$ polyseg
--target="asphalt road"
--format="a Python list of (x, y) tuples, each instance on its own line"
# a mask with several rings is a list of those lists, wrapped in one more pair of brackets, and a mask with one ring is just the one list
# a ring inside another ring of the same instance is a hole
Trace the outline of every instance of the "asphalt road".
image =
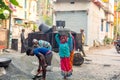
[[(70, 80), (120, 80), (120, 62), (120, 54), (117, 54), (117, 53), (114, 48), (115, 47), (111, 47), (109, 48), (93, 49), (86, 52), (87, 57), (85, 57), (85, 62), (80, 66), (73, 66), (73, 75), (67, 79)], [(38, 65), (36, 57), (29, 57), (24, 54), (20, 54), (19, 52), (13, 51), (12, 50), (9, 52), (4, 52), (4, 53), (0, 55), (0, 57), (8, 57), (12, 59), (12, 61), (8, 68), (5, 69), (6, 73), (5, 75), (0, 76), (0, 80), (32, 80), (34, 71), (36, 70)], [(63, 78), (60, 73), (59, 61), (59, 57), (57, 53), (54, 53), (53, 59), (52, 62), (52, 71), (48, 71), (46, 80), (63, 80)], [(1, 74), (4, 71), (0, 71)]]

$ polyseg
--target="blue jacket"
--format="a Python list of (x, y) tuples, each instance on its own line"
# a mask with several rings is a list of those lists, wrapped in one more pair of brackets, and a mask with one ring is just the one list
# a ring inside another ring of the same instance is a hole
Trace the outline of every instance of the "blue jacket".
[(35, 48), (33, 51), (33, 52), (36, 56), (40, 53), (44, 55), (46, 55), (49, 50), (49, 49), (42, 47), (40, 48)]

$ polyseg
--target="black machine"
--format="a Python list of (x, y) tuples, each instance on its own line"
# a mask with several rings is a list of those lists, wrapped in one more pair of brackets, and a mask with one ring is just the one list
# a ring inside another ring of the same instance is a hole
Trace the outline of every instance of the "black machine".
[[(62, 29), (64, 29), (63, 31), (67, 32), (69, 30), (65, 28), (64, 28), (65, 24), (64, 22), (59, 24), (59, 21), (57, 24), (57, 28), (59, 26), (63, 26), (63, 28), (61, 28), (57, 31), (54, 32), (51, 27), (50, 29), (46, 24), (41, 24), (39, 27), (40, 32), (33, 32), (28, 34), (28, 47), (32, 47), (33, 43), (32, 45), (32, 40), (35, 39), (40, 40), (41, 39), (49, 42), (52, 46), (52, 51), (57, 52), (58, 52), (59, 48), (58, 49), (58, 45), (55, 39), (55, 37), (56, 33), (61, 32)], [(75, 53), (74, 56), (73, 65), (79, 66), (79, 65), (83, 64), (84, 60), (84, 59), (81, 55), (80, 53)], [(78, 42), (77, 37), (81, 34), (71, 31), (72, 35), (73, 35), (75, 40), (76, 49), (77, 51), (78, 47), (79, 41)]]
[(120, 40), (116, 40), (115, 42), (114, 40), (114, 43), (117, 53), (120, 53)]
[(64, 29), (65, 25), (65, 21), (58, 20), (57, 22), (56, 20), (56, 26), (59, 27), (63, 27)]
[(39, 39), (44, 40), (50, 42), (51, 46), (52, 44), (52, 49), (56, 51), (58, 51), (58, 46), (54, 38), (56, 33), (54, 32), (53, 31), (53, 27), (50, 28), (48, 25), (42, 23), (38, 28), (40, 30), (37, 32), (33, 32), (28, 34), (28, 47), (32, 47), (33, 43), (32, 45), (32, 40), (34, 39), (41, 40)]
[(42, 23), (39, 27), (39, 31), (40, 31), (44, 33), (45, 33), (50, 29), (48, 25)]
[(78, 66), (82, 65), (84, 61), (84, 59), (80, 53), (80, 52), (76, 53), (74, 55), (73, 61), (73, 65)]
[[(35, 39), (40, 40), (40, 39), (50, 42), (50, 43), (52, 46), (52, 50), (56, 52), (58, 52), (58, 45), (55, 39), (56, 32), (57, 33), (60, 31), (55, 31), (54, 33), (53, 28), (53, 27), (50, 28), (49, 26), (45, 24), (41, 24), (39, 27), (39, 30), (41, 31), (29, 33), (28, 36), (28, 47), (32, 47), (33, 43), (32, 45), (32, 40)], [(79, 35), (80, 34), (73, 31), (71, 31), (71, 32), (74, 37), (76, 44), (76, 49), (79, 49), (77, 48), (79, 43), (77, 39), (77, 38)], [(58, 21), (56, 27), (63, 27), (63, 28), (59, 28), (61, 29), (67, 29), (65, 28), (64, 27), (65, 25), (65, 21), (60, 22), (62, 21)]]

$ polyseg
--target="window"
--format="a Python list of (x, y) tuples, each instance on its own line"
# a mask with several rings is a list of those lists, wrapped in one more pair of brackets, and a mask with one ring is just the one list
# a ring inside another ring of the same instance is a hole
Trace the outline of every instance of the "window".
[(25, 8), (27, 8), (27, 4), (26, 0), (25, 0), (24, 7)]
[(101, 21), (101, 31), (103, 31), (103, 18)]
[(110, 23), (106, 22), (106, 32), (110, 31), (109, 30), (109, 24)]
[[(27, 7), (27, 1), (25, 0), (24, 5), (25, 10), (26, 9)], [(24, 14), (25, 20), (27, 17), (27, 12), (25, 11)]]
[(18, 24), (22, 24), (22, 20), (20, 19), (15, 18), (15, 23)]
[(25, 10), (25, 16), (24, 14), (26, 20), (27, 16), (27, 12)]

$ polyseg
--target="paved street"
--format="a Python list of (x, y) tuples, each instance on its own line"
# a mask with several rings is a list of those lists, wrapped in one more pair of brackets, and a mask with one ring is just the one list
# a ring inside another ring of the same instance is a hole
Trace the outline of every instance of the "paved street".
[[(114, 47), (111, 43), (119, 43), (118, 39), (120, 39), (120, 0), (0, 0), (0, 34), (1, 32), (0, 40), (0, 61), (5, 61), (5, 58), (10, 58), (11, 62), (8, 67), (0, 67), (0, 80), (32, 80), (36, 73), (39, 65), (38, 58), (35, 56), (27, 56), (26, 53), (19, 53), (25, 51), (28, 47), (32, 47), (34, 44), (34, 47), (45, 47), (51, 49), (51, 45), (54, 50), (59, 47), (62, 51), (66, 53), (69, 46), (71, 51), (74, 48), (82, 48), (82, 44), (84, 43), (86, 57), (84, 57), (84, 63), (79, 66), (73, 66), (73, 74), (66, 80), (120, 80), (120, 54), (118, 54)], [(61, 76), (60, 61), (59, 55), (57, 52), (53, 52), (53, 56), (51, 69), (50, 71), (48, 66), (47, 69), (46, 80), (63, 80), (63, 76)], [(60, 56), (68, 56), (68, 54), (62, 55)], [(45, 53), (50, 56), (49, 52)], [(101, 46), (105, 44), (107, 46)], [(1, 49), (5, 49), (3, 52)], [(23, 51), (20, 51), (20, 47), (21, 49)], [(12, 48), (10, 49), (6, 49), (7, 48)], [(90, 47), (89, 49), (88, 51), (88, 47)], [(78, 53), (77, 51), (74, 53)], [(60, 41), (60, 46), (59, 44)]]
[[(87, 51), (86, 50), (87, 56), (86, 58), (85, 56), (85, 61), (83, 65), (79, 66), (74, 66), (73, 69), (73, 75), (68, 79), (71, 80), (120, 80), (119, 75), (120, 77), (120, 63), (119, 65), (120, 59), (120, 54), (117, 54), (114, 48), (115, 47), (110, 47), (112, 48), (100, 49), (94, 49)], [(12, 50), (9, 52), (4, 52), (0, 57), (8, 57), (12, 59), (12, 62), (9, 67), (5, 69), (6, 73), (6, 74), (1, 76), (0, 79), (1, 80), (32, 80), (33, 76), (34, 73), (37, 68), (38, 63), (37, 62), (37, 58), (35, 57), (29, 57), (24, 54), (20, 54), (19, 52), (13, 51)], [(53, 67), (51, 73), (49, 70), (47, 73), (47, 79), (45, 80), (63, 80), (61, 75), (60, 72), (59, 61), (59, 57), (57, 53), (54, 53), (53, 59), (52, 61), (52, 65)], [(2, 75), (3, 71), (4, 70), (0, 70), (2, 72), (0, 72)]]

